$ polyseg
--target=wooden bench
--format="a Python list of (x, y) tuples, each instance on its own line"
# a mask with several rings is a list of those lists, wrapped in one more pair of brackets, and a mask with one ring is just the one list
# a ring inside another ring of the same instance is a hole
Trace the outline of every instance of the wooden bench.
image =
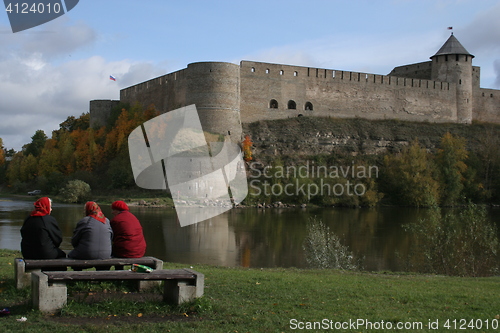
[(57, 271), (33, 271), (31, 274), (31, 280), (32, 303), (35, 308), (45, 313), (55, 313), (67, 304), (67, 281), (109, 281), (118, 280), (155, 281), (164, 281), (163, 300), (172, 304), (179, 304), (192, 301), (197, 298), (203, 296), (204, 288), (204, 275), (195, 271), (188, 269), (173, 269), (165, 270), (161, 269), (148, 273), (140, 273), (129, 271), (69, 271), (65, 272)]
[[(69, 268), (78, 269), (86, 269), (95, 267), (98, 269), (108, 269), (112, 266), (123, 269), (123, 266), (130, 266), (134, 264), (146, 265), (156, 270), (163, 268), (163, 261), (154, 257), (143, 257), (139, 258), (117, 258), (94, 260), (87, 260), (71, 259), (67, 258), (63, 259), (46, 259), (40, 260), (16, 258), (14, 262), (15, 279), (16, 283), (16, 288), (20, 289), (31, 285), (31, 273), (35, 271), (44, 271), (48, 270), (53, 271), (65, 271)], [(141, 285), (140, 288), (146, 287), (146, 285)]]

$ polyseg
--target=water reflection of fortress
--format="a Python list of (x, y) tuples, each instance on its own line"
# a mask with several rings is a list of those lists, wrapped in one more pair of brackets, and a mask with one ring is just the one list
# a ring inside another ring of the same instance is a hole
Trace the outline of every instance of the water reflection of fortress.
[[(480, 88), (480, 68), (472, 65), (473, 57), (452, 34), (444, 44), (429, 61), (395, 67), (388, 75), (375, 74), (247, 61), (241, 61), (239, 65), (220, 62), (201, 62), (189, 64), (187, 68), (171, 73), (122, 89), (120, 95), (120, 102), (139, 103), (145, 108), (153, 104), (161, 114), (191, 104), (196, 104), (204, 130), (228, 136), (235, 142), (241, 141), (241, 123), (249, 123), (261, 120), (280, 119), (301, 115), (306, 116), (379, 119), (394, 119), (416, 121), (471, 123), (473, 120), (500, 123), (500, 90)], [(90, 103), (91, 122), (95, 125), (104, 123), (113, 108), (119, 101), (97, 100)]]
[(230, 226), (228, 222), (228, 214), (222, 214), (204, 222), (181, 228), (177, 228), (173, 227), (167, 223), (163, 223), (162, 225), (165, 242), (166, 261), (189, 262), (194, 263), (198, 262), (206, 264), (229, 266), (243, 266), (239, 257), (239, 249), (237, 245), (235, 232)]

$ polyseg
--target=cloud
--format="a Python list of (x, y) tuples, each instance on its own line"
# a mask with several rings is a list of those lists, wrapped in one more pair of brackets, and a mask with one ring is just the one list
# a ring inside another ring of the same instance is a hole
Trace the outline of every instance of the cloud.
[[(58, 22), (47, 26), (42, 32), (10, 34), (0, 34), (0, 45), (5, 46), (0, 49), (0, 120), (0, 135), (5, 147), (20, 150), (23, 145), (29, 143), (36, 130), (41, 129), (50, 137), (52, 131), (59, 128), (59, 124), (72, 115), (77, 116), (88, 111), (90, 99), (118, 99), (120, 88), (164, 74), (166, 70), (149, 63), (126, 60), (108, 61), (99, 56), (67, 61), (67, 54), (88, 46), (94, 42), (97, 34), (85, 24), (79, 23), (70, 26), (63, 22)], [(109, 79), (109, 75), (113, 75), (117, 78), (116, 82)]]
[[(82, 22), (70, 23), (68, 18), (61, 17), (55, 20), (38, 27), (14, 34), (10, 33), (4, 33), (0, 34), (0, 45), (9, 47), (0, 48), (0, 59), (5, 59), (14, 53), (19, 56), (24, 57), (28, 57), (35, 53), (45, 60), (52, 60), (62, 56), (68, 56), (73, 52), (82, 48), (92, 46), (97, 40), (97, 33), (89, 26)], [(8, 26), (1, 26), (1, 31), (8, 30)]]
[(496, 77), (496, 79), (494, 83), (494, 87), (496, 88), (500, 88), (500, 59), (498, 59), (494, 61), (494, 70)]
[(97, 40), (97, 33), (91, 28), (82, 22), (78, 22), (73, 25), (67, 26), (64, 22), (64, 20), (56, 20), (55, 23), (48, 25), (47, 29), (51, 29), (47, 32), (37, 34), (33, 33), (25, 35), (25, 40), (22, 45), (22, 50), (28, 54), (35, 52), (43, 54), (45, 58), (51, 58), (62, 55), (68, 55), (84, 46), (92, 45)]
[(482, 11), (477, 14), (469, 24), (462, 29), (457, 29), (456, 31), (457, 39), (459, 37), (461, 42), (466, 45), (469, 52), (470, 52), (469, 48), (477, 52), (493, 54), (493, 53), (497, 54), (500, 50), (500, 20), (497, 19), (500, 17), (500, 3), (486, 10)]
[(471, 22), (462, 29), (457, 29), (455, 34), (468, 51), (475, 55), (474, 63), (481, 62), (481, 86), (492, 88), (500, 88), (500, 73), (499, 69), (500, 59), (500, 20), (497, 19), (500, 17), (500, 4), (496, 4), (490, 8), (479, 12), (471, 21)]
[[(245, 60), (253, 60), (267, 62), (316, 67), (332, 69), (380, 74), (387, 74), (396, 66), (412, 63), (428, 61), (430, 56), (434, 54), (443, 43), (442, 37), (438, 33), (409, 36), (366, 35), (362, 36), (349, 34), (338, 34), (319, 39), (264, 50), (245, 56)], [(408, 47), (399, 47), (402, 45), (408, 45)], [(407, 40), (412, 40), (411, 44)]]
[[(29, 139), (37, 129), (43, 129), (50, 138), (52, 130), (58, 129), (58, 125), (71, 115), (77, 116), (88, 111), (89, 101), (95, 99), (119, 99), (119, 90), (123, 87), (167, 73), (165, 70), (148, 63), (135, 63), (127, 60), (110, 62), (99, 56), (67, 62), (57, 66), (41, 61), (37, 56), (32, 58), (25, 59), (15, 57), (6, 62), (0, 63), (0, 116), (2, 120), (0, 127), (0, 135), (3, 139), (4, 145), (19, 150), (23, 144), (29, 143)], [(116, 82), (109, 79), (111, 73), (117, 78)], [(3, 137), (7, 135), (10, 139)]]

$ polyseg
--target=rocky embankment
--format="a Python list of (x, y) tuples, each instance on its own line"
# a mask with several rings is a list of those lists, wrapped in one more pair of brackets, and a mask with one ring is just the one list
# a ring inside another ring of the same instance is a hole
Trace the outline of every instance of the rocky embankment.
[(421, 123), (390, 120), (342, 119), (310, 117), (296, 117), (282, 120), (261, 121), (243, 125), (243, 133), (250, 136), (253, 143), (253, 152), (256, 157), (273, 156), (308, 156), (328, 154), (351, 155), (375, 155), (399, 151), (410, 144), (413, 140), (418, 139), (420, 144), (431, 151), (437, 150), (441, 139), (446, 132), (466, 138), (468, 149), (474, 151), (478, 149), (486, 143), (500, 137), (500, 125), (484, 124), (475, 124), (469, 125), (450, 123)]

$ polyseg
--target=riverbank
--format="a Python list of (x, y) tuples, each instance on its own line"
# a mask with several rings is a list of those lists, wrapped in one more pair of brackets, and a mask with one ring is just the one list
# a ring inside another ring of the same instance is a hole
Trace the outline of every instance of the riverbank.
[[(69, 287), (69, 304), (59, 313), (53, 316), (45, 316), (31, 309), (29, 288), (19, 291), (14, 288), (12, 261), (21, 253), (8, 250), (0, 250), (0, 308), (10, 307), (11, 315), (0, 318), (1, 332), (99, 332), (104, 329), (108, 332), (278, 332), (289, 331), (319, 322), (334, 331), (336, 322), (346, 323), (364, 320), (364, 326), (345, 328), (337, 331), (370, 331), (366, 326), (369, 322), (380, 327), (394, 326), (392, 330), (382, 329), (375, 331), (407, 332), (413, 329), (394, 329), (399, 322), (405, 325), (423, 325), (415, 332), (456, 332), (465, 318), (467, 330), (472, 331), (469, 324), (472, 319), (475, 326), (482, 325), (481, 331), (495, 331), (491, 326), (498, 324), (500, 316), (500, 300), (498, 296), (500, 277), (482, 278), (468, 278), (388, 273), (346, 272), (334, 270), (274, 269), (257, 269), (233, 268), (195, 265), (194, 269), (205, 274), (205, 297), (188, 306), (174, 307), (163, 304), (159, 298), (160, 293), (152, 294), (139, 294), (129, 291), (126, 286), (109, 284), (91, 285), (79, 284)], [(166, 263), (165, 268), (179, 268), (187, 265)], [(428, 329), (429, 323), (439, 323), (439, 329)], [(28, 318), (24, 323), (16, 320), (23, 317)], [(443, 326), (448, 322), (450, 329)]]

